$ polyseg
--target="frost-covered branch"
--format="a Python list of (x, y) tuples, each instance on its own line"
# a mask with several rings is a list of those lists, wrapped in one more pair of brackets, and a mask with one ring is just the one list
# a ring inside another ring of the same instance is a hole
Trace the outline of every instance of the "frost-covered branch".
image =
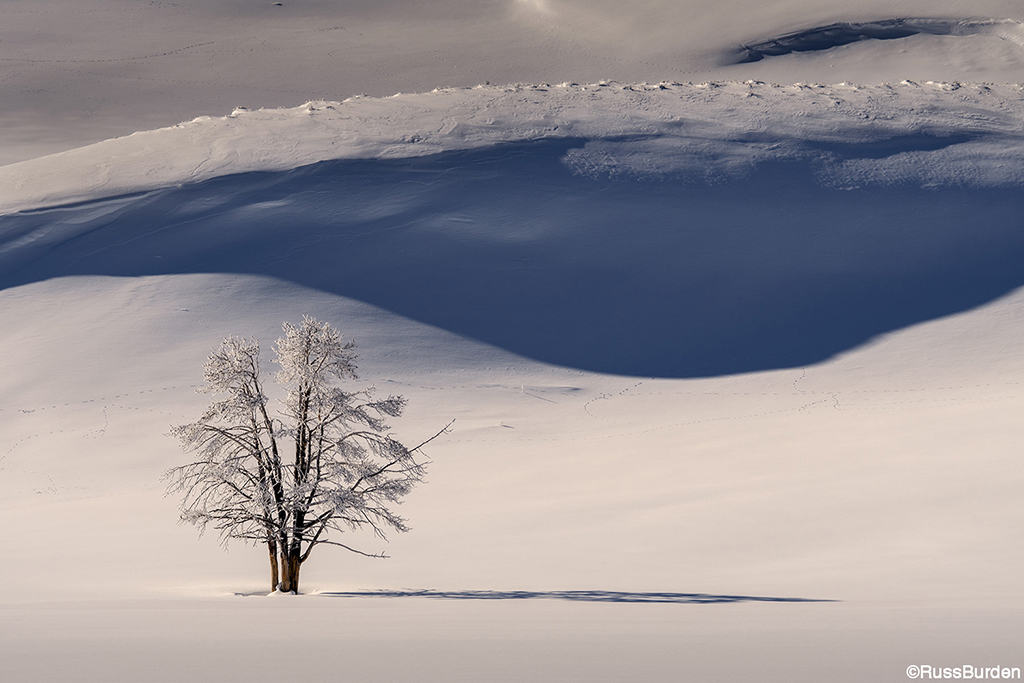
[(386, 541), (388, 530), (407, 532), (406, 522), (391, 509), (424, 478), (426, 463), (416, 459), (422, 448), (448, 431), (452, 423), (410, 450), (390, 434), (386, 419), (400, 417), (408, 403), (400, 395), (377, 399), (373, 387), (349, 390), (339, 383), (357, 379), (355, 345), (328, 324), (306, 317), (300, 325), (284, 324), (284, 335), (274, 344), (277, 382), (285, 391), (276, 420), (262, 385), (258, 342), (229, 336), (211, 355), (204, 369), (205, 386), (199, 391), (218, 396), (197, 421), (171, 430), (185, 450), (197, 453), (196, 460), (167, 472), (168, 492), (182, 495), (181, 519), (203, 530), (212, 526), (225, 544), (231, 539), (267, 544), (273, 585), (286, 591), (298, 589), (299, 568), (317, 545), (334, 545), (368, 557), (386, 557), (361, 551), (337, 540), (335, 535), (364, 529)]

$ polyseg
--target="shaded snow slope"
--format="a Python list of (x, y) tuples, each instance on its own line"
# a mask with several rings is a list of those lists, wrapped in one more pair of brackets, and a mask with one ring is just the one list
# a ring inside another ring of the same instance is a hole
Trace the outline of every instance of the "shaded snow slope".
[[(63, 196), (78, 203), (12, 213), (0, 219), (0, 286), (9, 287), (71, 275), (127, 276), (213, 272), (267, 275), (365, 302), (536, 360), (584, 370), (637, 376), (704, 377), (814, 364), (889, 331), (976, 307), (1024, 285), (1022, 120), (1019, 88), (908, 83), (890, 86), (783, 87), (749, 84), (484, 88), (312, 105), (294, 110), (246, 112), (193, 122), (0, 169), (8, 191), (6, 207), (29, 207)], [(334, 161), (287, 168), (328, 156)]]
[(129, 198), (0, 218), (0, 229), (25, 241), (5, 254), (4, 288), (67, 275), (93, 274), (127, 276), (213, 272), (269, 275), (362, 301), (546, 362), (593, 371), (646, 376), (710, 376), (816, 363), (883, 332), (977, 306), (1024, 284), (1024, 239), (1020, 219), (1024, 204), (1018, 188), (931, 188), (891, 186), (849, 190), (818, 188), (807, 164), (771, 164), (747, 176), (710, 185), (658, 179), (613, 180), (576, 175), (562, 159), (586, 148), (583, 140), (515, 144), (405, 159), (326, 162), (293, 171), (236, 175)]

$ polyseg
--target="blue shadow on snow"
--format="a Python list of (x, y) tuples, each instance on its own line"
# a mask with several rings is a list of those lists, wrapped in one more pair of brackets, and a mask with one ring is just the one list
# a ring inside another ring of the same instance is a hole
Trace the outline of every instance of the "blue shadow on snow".
[[(284, 172), (242, 174), (135, 196), (0, 217), (0, 289), (67, 275), (94, 274), (116, 276), (219, 272), (267, 275), (356, 299), (534, 359), (584, 370), (635, 376), (702, 377), (807, 365), (824, 360), (885, 332), (977, 307), (1024, 285), (1024, 195), (1019, 188), (983, 189), (894, 186), (849, 190), (824, 189), (813, 179), (813, 161), (765, 164), (743, 177), (709, 185), (680, 178), (628, 179), (593, 178), (574, 174), (561, 160), (579, 139), (516, 144), (409, 159), (326, 162)], [(820, 152), (848, 157), (885, 155), (889, 148), (850, 145)], [(942, 138), (903, 141), (920, 150), (940, 147)], [(6, 251), (19, 237), (47, 235)]]
[(636, 603), (669, 603), (692, 604), (754, 602), (785, 602), (790, 603), (835, 602), (831, 600), (800, 598), (702, 594), (698, 593), (646, 592), (592, 591), (500, 591), (480, 590), (442, 591), (426, 590), (393, 590), (322, 592), (317, 595), (338, 598), (423, 598), (455, 600), (507, 600), (550, 599), (585, 602)]

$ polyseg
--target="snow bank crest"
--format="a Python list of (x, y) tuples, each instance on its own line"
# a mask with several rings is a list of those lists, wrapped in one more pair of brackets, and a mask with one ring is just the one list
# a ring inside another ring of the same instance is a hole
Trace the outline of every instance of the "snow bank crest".
[(111, 140), (56, 155), (0, 168), (0, 214), (145, 191), (245, 172), (284, 170), (331, 159), (405, 158), (533, 140), (566, 139), (577, 143), (564, 160), (583, 175), (642, 176), (670, 174), (691, 181), (714, 181), (771, 161), (812, 160), (822, 181), (835, 186), (898, 182), (933, 184), (1000, 185), (1024, 183), (1024, 95), (1020, 86), (904, 82), (871, 86), (798, 84), (786, 86), (749, 81), (737, 82), (626, 84), (603, 82), (588, 84), (481, 86), (378, 98), (358, 96), (339, 102), (313, 101), (292, 109), (250, 110), (238, 108), (225, 117), (201, 117), (175, 126)]

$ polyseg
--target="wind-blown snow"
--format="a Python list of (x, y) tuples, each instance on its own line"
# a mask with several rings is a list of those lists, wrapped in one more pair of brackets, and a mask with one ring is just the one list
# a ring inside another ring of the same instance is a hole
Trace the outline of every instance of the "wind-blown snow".
[(898, 182), (1001, 187), (1024, 180), (1020, 152), (1024, 143), (1024, 91), (1021, 87), (951, 83), (904, 83), (870, 86), (710, 82), (698, 84), (488, 86), (382, 98), (353, 98), (340, 102), (314, 102), (289, 110), (237, 110), (226, 117), (203, 117), (172, 127), (128, 136), (52, 156), (0, 168), (0, 209), (2, 213), (121, 195), (243, 172), (281, 170), (330, 159), (403, 158), (531, 140), (577, 139), (587, 143), (565, 160), (579, 172), (590, 174), (679, 174), (704, 180), (741, 174), (757, 164), (818, 156), (822, 163), (819, 176), (833, 187)]

